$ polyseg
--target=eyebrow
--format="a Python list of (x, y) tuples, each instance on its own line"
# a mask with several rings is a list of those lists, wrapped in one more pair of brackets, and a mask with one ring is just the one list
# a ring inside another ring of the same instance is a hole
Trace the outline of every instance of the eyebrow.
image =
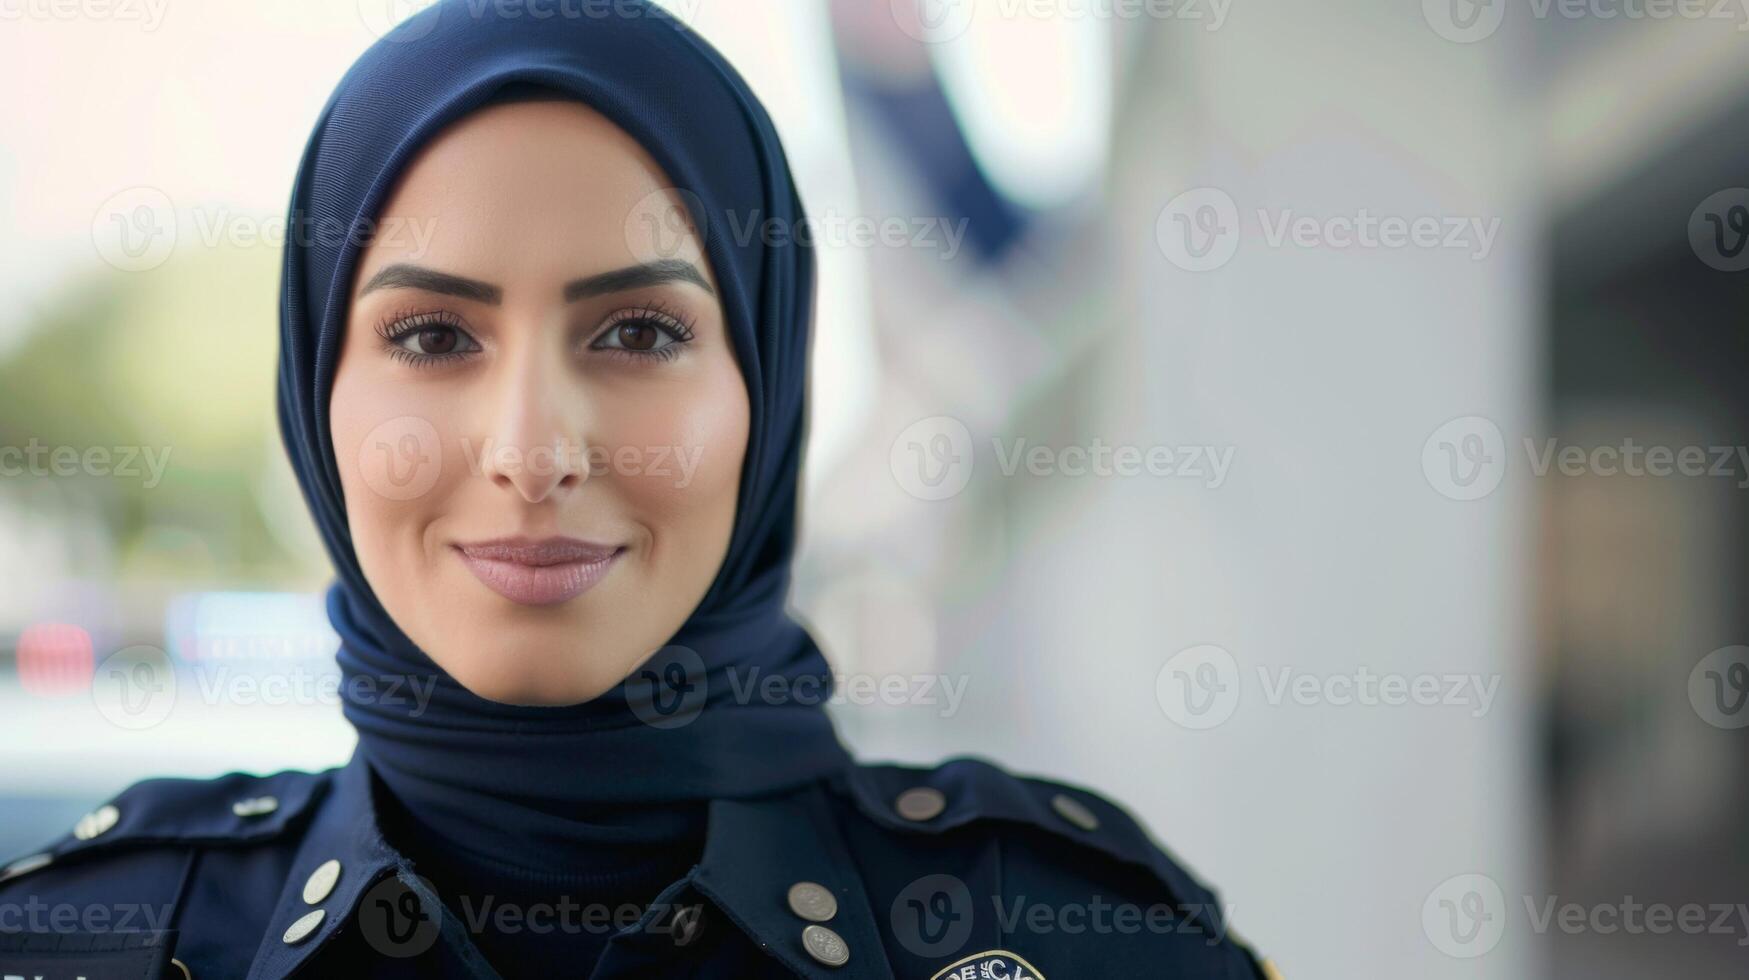
[[(684, 260), (670, 259), (631, 266), (570, 281), (563, 288), (563, 297), (567, 303), (590, 297), (676, 282), (691, 283), (714, 295), (714, 291), (696, 266)], [(493, 284), (406, 263), (388, 265), (371, 277), (359, 293), (360, 297), (378, 289), (409, 288), (455, 296), (491, 305), (502, 303), (502, 289)]]
[(373, 275), (360, 292), (360, 297), (379, 289), (396, 288), (409, 288), (455, 296), (492, 305), (502, 303), (502, 289), (488, 283), (409, 264), (400, 263), (387, 266)]
[(674, 282), (689, 282), (714, 295), (713, 291), (698, 268), (691, 263), (681, 259), (669, 259), (629, 267), (571, 281), (564, 288), (565, 302), (571, 302), (588, 297)]

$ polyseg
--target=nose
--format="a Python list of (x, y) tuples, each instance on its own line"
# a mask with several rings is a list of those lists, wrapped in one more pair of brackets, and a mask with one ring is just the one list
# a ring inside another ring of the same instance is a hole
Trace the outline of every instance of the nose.
[(587, 442), (584, 430), (585, 400), (567, 373), (564, 359), (533, 344), (521, 344), (504, 350), (493, 385), (488, 449), (485, 453), (481, 472), (498, 487), (515, 493), (529, 503), (539, 503), (559, 491), (578, 488), (587, 478)]

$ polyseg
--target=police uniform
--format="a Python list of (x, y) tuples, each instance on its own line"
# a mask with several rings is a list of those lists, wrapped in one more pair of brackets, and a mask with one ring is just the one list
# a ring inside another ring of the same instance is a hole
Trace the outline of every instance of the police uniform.
[[(703, 854), (692, 870), (661, 891), (635, 921), (614, 931), (592, 978), (894, 977), (921, 980), (1089, 980), (1096, 977), (1247, 978), (1277, 976), (1228, 927), (1219, 899), (1172, 860), (1123, 809), (1087, 790), (1017, 775), (964, 756), (934, 768), (861, 764), (784, 794), (749, 800), (711, 800)], [(81, 819), (66, 836), (0, 871), (0, 975), (50, 978), (278, 980), (295, 977), (493, 976), (468, 937), (469, 926), (381, 835), (368, 766), (358, 758), (328, 771), (142, 781)]]

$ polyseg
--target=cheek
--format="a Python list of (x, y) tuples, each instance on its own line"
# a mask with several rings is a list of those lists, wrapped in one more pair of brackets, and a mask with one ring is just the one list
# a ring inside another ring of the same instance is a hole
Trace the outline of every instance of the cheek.
[(731, 365), (727, 378), (720, 370), (686, 387), (679, 397), (655, 397), (626, 414), (610, 445), (602, 448), (617, 455), (605, 462), (662, 524), (704, 520), (723, 522), (725, 508), (732, 519), (748, 437), (749, 420), (744, 384)]
[(367, 566), (403, 528), (424, 524), (461, 467), (458, 455), (446, 446), (452, 423), (441, 400), (425, 405), (409, 387), (370, 381), (355, 372), (340, 372), (330, 403), (330, 428), (349, 521), (360, 563)]

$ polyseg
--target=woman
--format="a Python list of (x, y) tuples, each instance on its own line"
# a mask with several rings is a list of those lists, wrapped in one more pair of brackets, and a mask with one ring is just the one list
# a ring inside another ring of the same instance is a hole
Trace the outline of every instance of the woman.
[(802, 209), (773, 125), (744, 82), (711, 47), (654, 7), (624, 1), (607, 16), (535, 17), (499, 6), (447, 0), (407, 21), (359, 58), (323, 111), (296, 178), (283, 280), (279, 410), (289, 455), (338, 573), (327, 604), (340, 638), (345, 712), (360, 736), (355, 758), (335, 771), (141, 782), (81, 821), (69, 836), (6, 869), (0, 904), (133, 908), (133, 927), (53, 924), (4, 936), (0, 973), (148, 977), (510, 976), (1253, 977), (1263, 969), (1228, 932), (1216, 898), (1176, 866), (1121, 809), (1093, 794), (960, 758), (934, 769), (855, 764), (819, 706), (831, 681), (817, 645), (784, 610), (795, 527), (814, 263), (804, 235), (737, 240), (732, 228), (801, 223)]

